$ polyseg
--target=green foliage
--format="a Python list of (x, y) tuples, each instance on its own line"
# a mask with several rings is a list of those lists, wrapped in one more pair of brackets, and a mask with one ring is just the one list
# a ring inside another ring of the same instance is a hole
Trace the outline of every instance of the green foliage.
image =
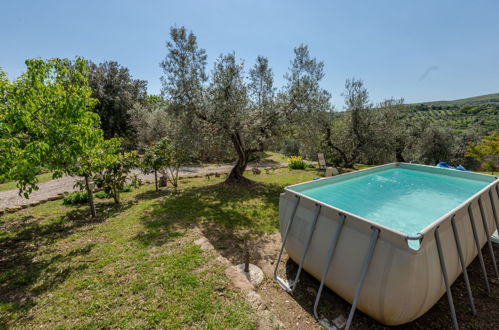
[(107, 193), (103, 190), (97, 192), (93, 195), (97, 198), (102, 199), (112, 198), (112, 195)]
[(129, 110), (138, 104), (145, 103), (147, 92), (147, 82), (143, 80), (133, 79), (128, 68), (122, 66), (114, 61), (107, 61), (98, 65), (89, 61), (89, 69), (88, 78), (89, 84), (92, 90), (92, 97), (96, 98), (99, 102), (95, 107), (95, 112), (98, 113), (101, 119), (101, 128), (103, 129), (105, 138), (122, 137), (127, 138), (127, 142), (134, 144), (134, 131), (130, 121)]
[(91, 111), (96, 102), (91, 96), (91, 91), (87, 79), (88, 68), (84, 60), (77, 58), (73, 64), (68, 59), (52, 59), (45, 61), (38, 59), (26, 60), (27, 70), (15, 81), (9, 82), (4, 73), (0, 71), (0, 174), (17, 181), (20, 192), (27, 197), (32, 190), (37, 188), (38, 180), (36, 176), (39, 168), (44, 167), (53, 172), (54, 178), (70, 171), (79, 157), (99, 143), (102, 137), (102, 132), (99, 128), (99, 116)]
[(332, 106), (330, 102), (331, 95), (328, 91), (321, 87), (321, 82), (325, 75), (324, 70), (324, 63), (311, 56), (308, 46), (304, 45), (300, 45), (294, 49), (294, 57), (286, 75), (285, 74), (286, 84), (283, 90), (279, 95), (278, 99), (282, 104), (286, 120), (285, 125), (285, 138), (283, 142), (283, 150), (286, 155), (302, 154), (308, 157), (316, 156), (321, 148), (321, 141), (323, 138), (322, 130), (330, 126)]
[(175, 189), (178, 185), (178, 180), (179, 170), (182, 163), (186, 161), (187, 157), (187, 153), (185, 149), (181, 146), (173, 144), (173, 141), (166, 137), (162, 139), (155, 144), (154, 148), (154, 152), (159, 161), (161, 165), (158, 171), (167, 178), (167, 182), (168, 181), (172, 184)]
[(469, 143), (467, 156), (476, 158), (481, 164), (481, 167), (485, 170), (494, 172), (498, 171), (499, 167), (499, 131), (495, 131), (492, 135), (484, 137), (480, 142), (475, 144)]
[(455, 106), (472, 105), (492, 103), (499, 103), (499, 93), (490, 94), (482, 95), (474, 97), (467, 98), (448, 101), (441, 101), (425, 102), (420, 105), (428, 106), (439, 106), (443, 107), (450, 106)]
[(131, 172), (138, 164), (138, 157), (136, 152), (119, 152), (115, 149), (116, 145), (112, 145), (108, 146), (115, 152), (108, 153), (108, 159), (105, 168), (94, 176), (94, 180), (97, 184), (97, 186), (102, 188), (106, 193), (112, 195), (116, 204), (120, 203), (120, 193), (125, 187), (127, 182), (130, 178)]
[(301, 156), (291, 156), (288, 160), (289, 163), (288, 166), (291, 169), (303, 169), (307, 168), (307, 164), (306, 163), (302, 158)]
[[(245, 181), (243, 174), (251, 154), (263, 150), (265, 145), (276, 133), (280, 118), (275, 106), (273, 80), (273, 74), (265, 57), (258, 57), (255, 65), (249, 72), (249, 79), (246, 80), (243, 63), (238, 63), (234, 53), (219, 56), (215, 63), (211, 76), (209, 87), (204, 86), (209, 77), (205, 74), (206, 62), (206, 51), (198, 47), (196, 38), (192, 32), (188, 32), (184, 27), (173, 27), (170, 32), (171, 40), (167, 42), (168, 53), (161, 65), (165, 74), (162, 78), (163, 87), (162, 92), (168, 98), (172, 112), (185, 129), (182, 133), (190, 133), (194, 129), (203, 129), (216, 138), (211, 140), (216, 141), (221, 138), (225, 143), (232, 143), (234, 152), (237, 156), (237, 161), (226, 182), (236, 182)], [(176, 134), (175, 145), (189, 146), (192, 142), (182, 138), (187, 134)]]
[(63, 198), (63, 204), (66, 205), (72, 205), (85, 204), (89, 202), (89, 196), (87, 192), (73, 192)]
[(499, 129), (499, 103), (487, 103), (483, 104), (463, 105), (429, 105), (423, 104), (415, 106), (409, 106), (403, 112), (404, 117), (408, 120), (420, 121), (421, 120), (428, 121), (439, 126), (444, 126), (451, 129), (456, 132), (462, 132), (467, 130), (471, 130), (481, 135), (489, 135), (494, 131)]

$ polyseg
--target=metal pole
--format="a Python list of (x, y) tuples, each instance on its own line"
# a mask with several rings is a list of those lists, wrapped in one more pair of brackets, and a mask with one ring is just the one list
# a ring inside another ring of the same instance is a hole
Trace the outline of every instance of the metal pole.
[(315, 300), (313, 312), (315, 317), (319, 322), (327, 327), (330, 325), (326, 324), (328, 323), (324, 324), (320, 320), (317, 311), (318, 304), (320, 299), (323, 288), (328, 272), (330, 264), (334, 255), (335, 250), (346, 218), (345, 214), (340, 214), (338, 227), (327, 255), (327, 262), (325, 263), (318, 292)]
[(455, 216), (453, 216), (451, 220), (451, 223), (455, 240), (457, 250), (460, 261), (463, 271), (463, 276), (465, 283), (469, 299), (472, 312), (473, 315), (476, 315), (476, 309), (474, 304), (474, 300), (472, 294), (471, 288), (467, 271), (465, 261), (463, 255), (461, 246), (458, 231), (455, 222)]
[(494, 202), (493, 197), (492, 190), (493, 189), (489, 190), (489, 196), (492, 209), (495, 223), (496, 225), (496, 231), (497, 229), (499, 233), (499, 221), (497, 213)]
[(499, 275), (496, 262), (493, 248), (490, 237), (491, 234), (490, 234), (488, 226), (487, 221), (483, 207), (482, 201), (480, 197), (478, 200), (479, 208), (485, 233), (486, 234), (487, 242), (490, 253), (496, 276), (499, 280)]
[(295, 195), (296, 200), (295, 203), (291, 216), (286, 229), (281, 248), (276, 262), (276, 266), (274, 272), (274, 279), (284, 290), (289, 291), (289, 287), (286, 287), (285, 283), (280, 279), (277, 275), (278, 268), (281, 260), (282, 255), (290, 230), (292, 224), (295, 217), (296, 211), (300, 200), (299, 196)]
[(321, 209), (321, 205), (317, 204), (315, 213), (311, 228), (310, 229), (308, 236), (306, 245), (302, 256), (300, 262), (299, 267), (294, 280), (293, 282), (289, 283), (289, 286), (292, 292), (294, 291), (299, 280), (299, 278), (301, 271), (303, 267), (304, 261), (308, 251), (313, 235), (320, 213)]
[(451, 313), (452, 321), (453, 321), (454, 329), (459, 329), (458, 323), (454, 306), (451, 290), (449, 283), (446, 269), (445, 262), (441, 245), (439, 233), (439, 226), (435, 230), (435, 238), (438, 252), (441, 269), (446, 289), (447, 296)]
[(485, 281), (487, 290), (489, 294), (491, 293), (486, 270), (484, 263), (480, 245), (474, 220), (474, 217), (471, 209), (471, 205), (469, 205), (468, 208), (468, 213), (470, 220), (471, 225), (475, 243), (482, 271)]
[(364, 262), (358, 284), (357, 285), (355, 295), (346, 324), (345, 329), (348, 330), (350, 327), (357, 305), (358, 301), (362, 288), (369, 266), (371, 260), (373, 256), (374, 250), (379, 234), (380, 230), (376, 227), (372, 232), (369, 247), (368, 253), (364, 260)]

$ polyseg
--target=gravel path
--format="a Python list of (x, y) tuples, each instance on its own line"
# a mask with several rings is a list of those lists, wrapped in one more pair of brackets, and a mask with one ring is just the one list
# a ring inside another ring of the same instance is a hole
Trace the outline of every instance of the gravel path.
[[(32, 202), (45, 199), (56, 196), (61, 193), (79, 190), (73, 186), (80, 178), (65, 176), (64, 177), (39, 184), (39, 190), (32, 192), (28, 200), (18, 194), (18, 189), (14, 189), (0, 192), (0, 209), (16, 206), (26, 205)], [(232, 165), (210, 165), (212, 166), (196, 167), (181, 167), (179, 173), (180, 176), (219, 172), (228, 172), (232, 167)], [(136, 172), (140, 173), (140, 177), (145, 181), (154, 181), (154, 174), (143, 174), (137, 170)], [(275, 166), (279, 167), (287, 165), (273, 163), (271, 164), (261, 164), (257, 167)], [(252, 168), (256, 164), (249, 164), (248, 169)]]

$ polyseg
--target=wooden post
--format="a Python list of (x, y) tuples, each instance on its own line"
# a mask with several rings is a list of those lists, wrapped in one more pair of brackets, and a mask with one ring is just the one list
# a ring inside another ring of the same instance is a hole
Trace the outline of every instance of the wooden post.
[(246, 240), (245, 242), (245, 250), (244, 255), (245, 263), (244, 272), (248, 273), (249, 271), (249, 250), (248, 245)]
[(155, 186), (155, 190), (158, 191), (159, 191), (158, 184), (157, 171), (155, 168), (154, 172)]

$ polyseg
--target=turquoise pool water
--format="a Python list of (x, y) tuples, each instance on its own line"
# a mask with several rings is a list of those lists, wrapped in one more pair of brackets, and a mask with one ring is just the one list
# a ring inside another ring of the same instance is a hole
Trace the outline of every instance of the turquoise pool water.
[(459, 205), (486, 186), (489, 182), (430, 173), (424, 171), (401, 168), (390, 168), (386, 170), (316, 187), (311, 183), (309, 188), (296, 190), (307, 196), (399, 231), (405, 234), (414, 235), (439, 218)]

